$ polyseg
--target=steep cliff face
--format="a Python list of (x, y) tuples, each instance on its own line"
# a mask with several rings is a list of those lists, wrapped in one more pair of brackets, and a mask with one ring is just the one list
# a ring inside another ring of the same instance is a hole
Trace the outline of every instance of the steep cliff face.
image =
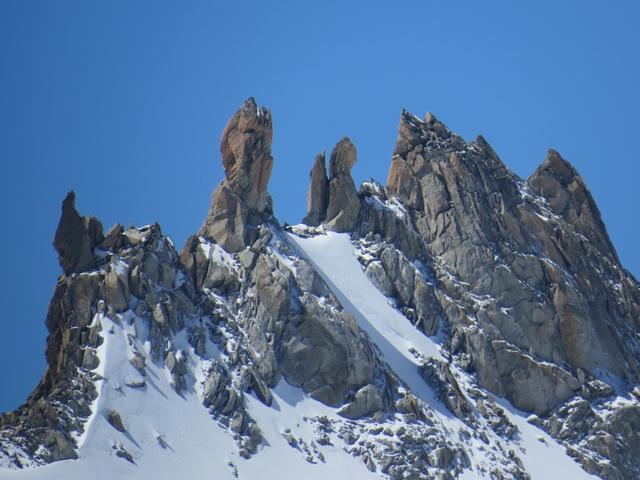
[[(575, 377), (579, 369), (594, 376), (610, 374), (633, 383), (638, 380), (639, 352), (633, 316), (637, 309), (637, 284), (620, 265), (592, 197), (571, 165), (553, 151), (527, 183), (509, 172), (483, 138), (467, 144), (431, 115), (423, 122), (405, 112), (402, 117), (398, 140), (389, 177), (388, 189), (410, 208), (415, 227), (422, 237), (435, 267), (452, 278), (451, 287), (460, 288), (483, 302), (478, 323), (492, 341), (495, 335), (534, 360), (570, 367), (567, 371)], [(568, 376), (550, 380), (557, 393), (536, 399), (527, 394), (517, 400), (519, 383), (495, 377), (496, 367), (478, 361), (474, 366), (492, 389), (513, 399), (518, 406), (544, 413), (578, 389), (578, 383)], [(454, 332), (471, 351), (484, 335), (460, 328)], [(496, 356), (497, 370), (511, 375)], [(514, 364), (511, 352), (503, 361), (510, 366)]]
[[(594, 201), (580, 176), (571, 165), (552, 149), (539, 169), (526, 182), (509, 171), (482, 137), (467, 143), (430, 114), (423, 120), (403, 111), (386, 190), (366, 188), (360, 192), (369, 211), (385, 206), (392, 211), (394, 196), (405, 207), (401, 234), (388, 228), (390, 214), (366, 212), (360, 217), (358, 235), (369, 241), (375, 231), (381, 268), (368, 259), (367, 273), (384, 290), (394, 284), (407, 285), (405, 268), (388, 260), (390, 246), (379, 247), (380, 243), (394, 245), (398, 257), (421, 261), (433, 274), (437, 301), (424, 301), (424, 289), (412, 295), (393, 287), (388, 291), (424, 319), (432, 311), (444, 311), (448, 330), (448, 347), (462, 367), (475, 373), (479, 385), (509, 399), (517, 408), (546, 416), (571, 399), (591, 400), (595, 396), (628, 393), (638, 382), (640, 351), (638, 340), (638, 282), (621, 266)], [(628, 458), (613, 462), (617, 471), (603, 464), (604, 472), (591, 465), (590, 470), (610, 478), (633, 478), (639, 466)], [(614, 435), (601, 420), (597, 428)], [(570, 421), (565, 430), (580, 429)], [(596, 434), (589, 442), (598, 442)]]
[(63, 269), (48, 313), (47, 372), (25, 404), (0, 418), (0, 471), (9, 478), (109, 478), (108, 474), (142, 478), (171, 478), (180, 471), (196, 478), (213, 474), (221, 478), (327, 478), (534, 478), (571, 477), (634, 478), (640, 474), (639, 338), (640, 286), (621, 266), (590, 193), (576, 170), (554, 150), (527, 182), (510, 172), (482, 137), (467, 143), (430, 114), (423, 120), (403, 111), (387, 184), (364, 183), (358, 192), (351, 176), (357, 148), (345, 137), (333, 149), (327, 176), (324, 153), (316, 158), (311, 173), (306, 224), (284, 229), (273, 216), (268, 188), (273, 162), (271, 153), (272, 121), (270, 112), (249, 98), (231, 118), (221, 137), (221, 158), (226, 177), (213, 194), (210, 210), (198, 234), (189, 238), (180, 253), (158, 225), (125, 229), (117, 224), (104, 236), (99, 220), (78, 214), (73, 193), (66, 197), (54, 243)]

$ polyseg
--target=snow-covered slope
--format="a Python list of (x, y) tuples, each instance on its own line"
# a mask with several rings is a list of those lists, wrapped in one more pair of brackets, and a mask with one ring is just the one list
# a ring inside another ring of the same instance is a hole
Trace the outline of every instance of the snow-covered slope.
[[(260, 427), (266, 442), (261, 451), (249, 460), (239, 457), (237, 447), (228, 431), (217, 424), (202, 403), (202, 376), (208, 360), (194, 361), (189, 367), (196, 377), (185, 393), (179, 395), (171, 385), (171, 378), (167, 369), (147, 360), (144, 378), (128, 362), (135, 352), (142, 352), (146, 359), (150, 359), (149, 344), (137, 342), (134, 337), (147, 338), (144, 324), (130, 311), (115, 321), (99, 313), (93, 321), (101, 323), (105, 341), (97, 350), (101, 365), (95, 372), (104, 379), (99, 381), (99, 396), (92, 407), (93, 413), (87, 423), (86, 432), (78, 438), (78, 459), (61, 461), (38, 467), (19, 470), (0, 470), (0, 479), (21, 479), (110, 480), (116, 478), (167, 480), (179, 478), (254, 479), (310, 478), (319, 480), (329, 478), (369, 479), (378, 477), (367, 470), (362, 463), (334, 445), (323, 446), (321, 454), (324, 460), (311, 464), (305, 458), (304, 453), (291, 446), (282, 434), (288, 429), (297, 439), (314, 439), (314, 433), (302, 419), (306, 416), (325, 416), (337, 419), (336, 410), (323, 405), (282, 381), (273, 391), (274, 400), (269, 408), (253, 397), (248, 398), (249, 411)], [(117, 411), (127, 431), (119, 432), (107, 420), (110, 411)], [(197, 357), (185, 339), (177, 336), (177, 346), (191, 358)], [(212, 358), (219, 354), (213, 345), (208, 346)], [(130, 387), (144, 382), (144, 386)]]
[[(303, 238), (291, 235), (291, 239), (318, 270), (341, 302), (354, 316), (380, 349), (393, 370), (424, 400), (435, 405), (439, 404), (418, 372), (418, 364), (410, 349), (414, 349), (428, 357), (442, 358), (437, 344), (418, 330), (404, 317), (400, 314), (370, 281), (364, 273), (348, 235), (331, 232), (310, 238)], [(543, 431), (527, 422), (528, 415), (518, 411), (502, 398), (497, 401), (504, 407), (511, 422), (518, 427), (519, 433), (513, 443), (528, 472), (534, 480), (543, 480), (554, 478), (586, 479), (595, 477), (586, 473), (575, 461), (566, 454), (565, 449)], [(441, 419), (450, 429), (465, 428), (460, 421), (441, 411)], [(459, 371), (458, 382), (463, 384), (469, 381)], [(478, 473), (468, 472), (469, 478), (479, 478)], [(477, 451), (477, 444), (470, 451)]]
[[(210, 342), (204, 359), (196, 355), (183, 334), (174, 337), (175, 347), (193, 361), (189, 366), (193, 377), (185, 392), (178, 394), (172, 387), (170, 373), (164, 365), (152, 363), (145, 324), (130, 311), (113, 320), (103, 313), (96, 314), (93, 322), (100, 322), (104, 342), (96, 349), (100, 363), (96, 373), (103, 379), (98, 381), (99, 396), (94, 403), (85, 431), (78, 439), (78, 459), (58, 462), (35, 468), (0, 471), (1, 479), (41, 479), (62, 478), (72, 480), (126, 478), (174, 479), (185, 475), (189, 478), (227, 478), (264, 479), (301, 478), (317, 479), (336, 478), (363, 479), (380, 477), (367, 469), (361, 460), (347, 453), (345, 443), (334, 435), (327, 444), (320, 446), (315, 443), (316, 433), (306, 419), (320, 416), (341, 422), (336, 409), (324, 405), (282, 380), (273, 391), (273, 403), (268, 407), (253, 396), (247, 397), (248, 411), (261, 429), (265, 442), (258, 453), (249, 459), (240, 458), (230, 432), (216, 423), (202, 404), (202, 387), (209, 360), (221, 355)], [(442, 358), (438, 344), (419, 331), (393, 307), (364, 274), (348, 235), (330, 233), (305, 239), (290, 233), (289, 238), (301, 254), (313, 264), (339, 300), (371, 338), (387, 363), (415, 394), (433, 407), (442, 428), (453, 437), (468, 427), (443, 407), (418, 372), (419, 364), (413, 351), (429, 357)], [(564, 478), (592, 478), (564, 453), (564, 449), (538, 428), (527, 423), (525, 416), (501, 400), (510, 418), (520, 431), (514, 445), (532, 479), (547, 479), (559, 474)], [(490, 459), (484, 456), (478, 440), (472, 439), (468, 450), (472, 463), (460, 478), (483, 478)], [(137, 352), (146, 358), (146, 375), (142, 377), (129, 361)], [(126, 430), (121, 433), (108, 422), (111, 411), (118, 413)], [(469, 380), (463, 377), (457, 380), (462, 384)], [(304, 445), (312, 446), (305, 453)], [(502, 442), (497, 436), (492, 442)]]
[(640, 470), (640, 340), (637, 331), (640, 308), (640, 284), (621, 266), (585, 183), (569, 163), (554, 151), (526, 182), (509, 171), (482, 137), (467, 143), (428, 113), (424, 120), (403, 111), (387, 187), (368, 181), (358, 191), (349, 173), (356, 161), (356, 146), (345, 136), (332, 151), (328, 174), (324, 153), (313, 162), (306, 225), (282, 226), (274, 217), (267, 187), (273, 165), (271, 113), (249, 98), (230, 120), (222, 135), (221, 149), (225, 178), (215, 191), (204, 223), (179, 252), (157, 224), (126, 228), (116, 223), (105, 235), (99, 219), (78, 214), (73, 191), (66, 196), (54, 242), (62, 269), (47, 314), (46, 372), (23, 406), (0, 416), (0, 479), (113, 479), (235, 478), (277, 480), (288, 478), (419, 480), (593, 478), (589, 473), (612, 480), (636, 479)]

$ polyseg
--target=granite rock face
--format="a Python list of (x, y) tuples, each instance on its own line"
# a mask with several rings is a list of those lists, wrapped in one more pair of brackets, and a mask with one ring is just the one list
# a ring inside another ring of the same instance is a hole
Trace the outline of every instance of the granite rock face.
[[(424, 122), (405, 112), (402, 116), (388, 187), (411, 211), (415, 228), (420, 232), (435, 267), (449, 292), (474, 296), (485, 304), (476, 312), (478, 332), (454, 321), (454, 335), (467, 350), (481, 349), (471, 356), (479, 373), (498, 393), (517, 392), (523, 384), (523, 398), (528, 396), (526, 382), (515, 381), (510, 371), (518, 351), (540, 361), (570, 367), (567, 373), (575, 376), (578, 368), (595, 375), (601, 369), (636, 382), (639, 370), (636, 341), (629, 335), (637, 305), (633, 295), (619, 303), (618, 294), (610, 285), (610, 279), (634, 293), (638, 287), (619, 263), (590, 194), (573, 168), (554, 151), (527, 183), (519, 179), (505, 167), (483, 138), (467, 144), (430, 114)], [(556, 393), (547, 406), (537, 402), (536, 409), (544, 411), (571, 395), (579, 383), (564, 375), (562, 379), (553, 377), (551, 387)], [(507, 350), (515, 352), (505, 357), (508, 375), (499, 375), (503, 348), (494, 345), (496, 340), (507, 342)], [(492, 354), (480, 361), (487, 348)]]
[[(354, 234), (367, 254), (363, 263), (374, 284), (417, 318), (441, 313), (451, 353), (462, 368), (474, 373), (480, 386), (505, 397), (520, 409), (546, 416), (577, 396), (592, 398), (590, 382), (603, 380), (626, 390), (638, 383), (640, 368), (640, 344), (637, 336), (640, 293), (638, 283), (621, 265), (590, 193), (574, 167), (551, 149), (543, 163), (527, 181), (518, 178), (501, 161), (482, 136), (468, 143), (429, 113), (424, 120), (403, 111), (386, 187), (368, 183), (361, 190), (362, 207)], [(627, 461), (614, 461), (612, 465), (592, 460), (602, 449), (594, 446), (575, 454), (589, 471), (606, 476), (615, 474), (625, 478), (640, 471), (636, 462), (630, 471)], [(413, 285), (407, 281), (407, 269), (388, 261), (390, 250), (420, 266), (419, 272), (434, 295), (426, 301), (418, 302), (420, 296), (397, 287)], [(590, 441), (597, 444), (595, 428)], [(421, 326), (428, 335), (435, 331)], [(572, 428), (570, 417), (565, 428)]]
[(310, 175), (310, 184), (308, 189), (307, 204), (307, 214), (303, 220), (306, 225), (317, 226), (321, 224), (325, 219), (328, 205), (329, 191), (329, 182), (326, 172), (325, 155), (324, 152), (316, 156)]
[(351, 170), (356, 162), (356, 149), (351, 140), (345, 137), (335, 146), (331, 154), (329, 188), (329, 199), (326, 216), (327, 227), (331, 230), (338, 232), (352, 231), (358, 216), (360, 203), (355, 184), (351, 176)]
[(331, 153), (329, 175), (327, 180), (324, 155), (316, 157), (310, 174), (311, 178), (308, 197), (308, 208), (307, 215), (303, 221), (306, 225), (317, 226), (324, 222), (329, 230), (340, 232), (348, 232), (354, 229), (360, 208), (360, 202), (355, 184), (351, 176), (351, 171), (356, 162), (356, 148), (349, 138), (344, 137), (336, 145)]
[(228, 251), (237, 252), (251, 242), (255, 225), (262, 214), (269, 211), (270, 205), (267, 188), (273, 165), (273, 159), (271, 154), (272, 128), (271, 114), (267, 109), (257, 106), (254, 98), (249, 98), (232, 117), (223, 131), (220, 149), (226, 178), (214, 192), (208, 215), (199, 233), (203, 236), (219, 243)]
[(598, 209), (583, 179), (571, 164), (567, 161), (555, 150), (549, 149), (547, 156), (542, 164), (528, 179), (528, 183), (536, 193), (547, 200), (554, 212), (562, 217), (580, 233), (596, 246), (599, 253), (606, 256), (613, 262), (619, 262), (616, 252), (610, 240)]
[(75, 208), (75, 193), (71, 190), (63, 200), (61, 216), (55, 236), (53, 244), (59, 256), (59, 262), (65, 274), (83, 271), (95, 265), (94, 247), (103, 241), (103, 228), (101, 222), (94, 217), (81, 217)]
[[(314, 439), (297, 438), (298, 430), (285, 429), (281, 436), (310, 463), (323, 463), (322, 445), (361, 459), (363, 467), (386, 478), (455, 478), (478, 466), (485, 477), (527, 479), (515, 425), (494, 394), (531, 415), (528, 421), (552, 435), (586, 470), (603, 478), (623, 479), (640, 477), (640, 336), (640, 285), (621, 265), (591, 194), (576, 169), (553, 150), (528, 181), (513, 175), (482, 136), (468, 143), (429, 113), (423, 120), (403, 110), (386, 186), (366, 181), (358, 192), (351, 176), (357, 149), (346, 136), (333, 149), (327, 176), (324, 153), (316, 157), (311, 171), (306, 226), (282, 227), (274, 217), (267, 186), (273, 165), (271, 114), (249, 98), (230, 119), (221, 138), (221, 156), (225, 179), (214, 191), (209, 212), (198, 234), (190, 236), (179, 253), (157, 224), (139, 228), (116, 225), (103, 236), (100, 221), (77, 213), (73, 191), (65, 198), (54, 242), (63, 270), (49, 307), (45, 375), (23, 406), (0, 417), (0, 465), (18, 468), (78, 457), (77, 437), (92, 425), (88, 421), (106, 383), (123, 397), (153, 390), (157, 382), (168, 381), (168, 392), (186, 399), (195, 396), (214, 422), (231, 436), (245, 460), (269, 445), (249, 406), (250, 400), (280, 413), (284, 397), (293, 403), (306, 396), (333, 410), (334, 416), (301, 417)], [(327, 230), (347, 233), (365, 275), (410, 324), (411, 331), (431, 337), (438, 347), (438, 359), (410, 347), (398, 370), (382, 346), (391, 339), (362, 322), (361, 315), (293, 241), (294, 236), (325, 235)], [(121, 443), (113, 443), (114, 456), (133, 464), (140, 447), (126, 438), (136, 419), (111, 405), (100, 405), (102, 414)], [(130, 369), (123, 383), (102, 376), (100, 347), (117, 330), (126, 337), (122, 369)], [(161, 434), (155, 439), (163, 450), (171, 445)]]

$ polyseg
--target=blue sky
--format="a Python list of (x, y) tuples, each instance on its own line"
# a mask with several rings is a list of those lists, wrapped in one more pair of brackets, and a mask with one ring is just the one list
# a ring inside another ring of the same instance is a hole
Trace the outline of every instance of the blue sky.
[(636, 275), (640, 275), (638, 197), (640, 170), (636, 141), (640, 124), (640, 3), (633, 1), (491, 1), (301, 2), (47, 1), (0, 1), (0, 217), (2, 221), (0, 240), (0, 329), (0, 411), (14, 408), (29, 394), (44, 370), (45, 315), (60, 270), (51, 244), (64, 194), (74, 188), (80, 213), (98, 216), (107, 228), (116, 222), (141, 225), (158, 221), (179, 247), (199, 226), (207, 210), (211, 193), (222, 177), (218, 141), (226, 120), (248, 95), (273, 110), (275, 166), (270, 186), (279, 220), (297, 224), (304, 214), (308, 173), (315, 154), (347, 135), (357, 144), (359, 162), (353, 171), (357, 183), (370, 177), (385, 181), (402, 107), (420, 115), (430, 110), (467, 140), (482, 132), (511, 169), (526, 178), (544, 158), (548, 146), (557, 149), (577, 167), (589, 185), (624, 264)]

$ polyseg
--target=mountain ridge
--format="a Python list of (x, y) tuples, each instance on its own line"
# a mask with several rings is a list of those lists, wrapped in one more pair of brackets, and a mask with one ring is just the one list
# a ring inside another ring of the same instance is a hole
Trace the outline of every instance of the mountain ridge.
[[(327, 174), (324, 154), (317, 156), (310, 175), (307, 226), (281, 226), (274, 217), (267, 187), (273, 164), (271, 113), (250, 97), (231, 118), (221, 137), (221, 155), (226, 177), (215, 190), (203, 225), (179, 253), (157, 224), (137, 229), (116, 225), (103, 235), (100, 222), (75, 211), (73, 191), (66, 197), (54, 243), (63, 269), (47, 316), (47, 372), (24, 406), (0, 417), (0, 464), (11, 468), (97, 456), (78, 439), (104, 420), (122, 436), (105, 452), (117, 460), (142, 467), (148, 454), (127, 431), (127, 419), (111, 408), (105, 388), (158, 401), (149, 372), (166, 375), (166, 387), (185, 401), (195, 398), (236, 445), (241, 459), (227, 473), (240, 472), (259, 456), (269, 457), (269, 444), (252, 399), (271, 409), (284, 382), (312, 401), (334, 409), (334, 417), (302, 420), (315, 428), (312, 438), (296, 437), (287, 426), (280, 435), (313, 466), (323, 462), (322, 448), (344, 444), (343, 450), (360, 461), (365, 470), (393, 478), (461, 478), (468, 474), (490, 478), (538, 478), (522, 444), (529, 428), (539, 428), (541, 437), (563, 445), (587, 472), (606, 478), (631, 478), (639, 473), (638, 452), (640, 347), (640, 286), (622, 266), (588, 189), (574, 167), (553, 150), (527, 181), (509, 171), (482, 136), (467, 143), (428, 112), (423, 120), (403, 110), (386, 186), (367, 181), (357, 190), (350, 173), (357, 158), (356, 148), (346, 136), (333, 149)], [(321, 267), (332, 256), (316, 252), (316, 243), (345, 252), (332, 269), (341, 272), (353, 254), (366, 278), (357, 285), (382, 301), (376, 311), (353, 301), (358, 295)], [(103, 345), (110, 335), (123, 335), (129, 376), (110, 386)], [(528, 423), (500, 403), (500, 397), (530, 414)], [(346, 232), (351, 236), (347, 245), (334, 235)], [(385, 310), (394, 325), (378, 317)]]

